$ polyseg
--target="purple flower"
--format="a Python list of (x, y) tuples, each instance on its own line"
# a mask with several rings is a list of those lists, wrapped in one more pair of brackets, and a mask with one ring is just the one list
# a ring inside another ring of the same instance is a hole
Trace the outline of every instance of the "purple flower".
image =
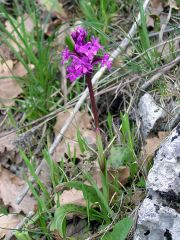
[(62, 51), (62, 64), (64, 64), (64, 62), (69, 60), (70, 56), (70, 52), (68, 48), (64, 48), (66, 49)]
[(109, 60), (109, 55), (108, 54), (104, 54), (104, 55), (101, 61), (101, 65), (104, 66), (108, 66), (106, 67), (110, 70), (112, 66), (112, 62), (113, 61)]
[(81, 27), (79, 27), (75, 30), (77, 31), (72, 32), (71, 36), (75, 43), (75, 44), (82, 45), (83, 45), (84, 42), (86, 38), (87, 34), (86, 30)]
[(93, 37), (92, 36), (91, 41), (86, 41), (87, 35), (87, 34), (86, 30), (81, 27), (78, 27), (71, 35), (72, 38), (74, 42), (74, 49), (71, 53), (67, 47), (62, 53), (62, 63), (69, 61), (69, 65), (67, 68), (67, 78), (69, 78), (71, 82), (72, 82), (88, 73), (92, 73), (94, 65), (99, 64), (100, 62), (101, 66), (107, 66), (110, 70), (112, 63), (111, 59), (110, 61), (109, 59), (109, 55), (105, 53), (103, 57), (100, 57), (96, 54), (98, 54), (99, 50), (103, 48), (100, 44), (98, 38)]

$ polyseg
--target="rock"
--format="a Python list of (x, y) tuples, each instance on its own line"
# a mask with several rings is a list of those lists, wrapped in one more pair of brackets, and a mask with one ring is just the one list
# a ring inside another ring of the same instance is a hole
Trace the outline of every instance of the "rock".
[(149, 93), (145, 93), (140, 99), (138, 106), (138, 110), (142, 123), (141, 128), (143, 137), (146, 138), (149, 132), (150, 134), (151, 130), (155, 129), (155, 128), (166, 115), (166, 113), (162, 108), (157, 105), (153, 98)]
[(170, 106), (168, 110), (169, 113), (170, 111), (170, 119), (168, 119), (167, 124), (165, 126), (167, 130), (170, 130), (174, 128), (180, 121), (180, 104), (177, 102), (173, 101), (170, 105), (169, 103)]
[(138, 212), (138, 218), (137, 225), (134, 237), (134, 240), (180, 240), (180, 123), (173, 132), (161, 146), (156, 153), (156, 155), (154, 158), (154, 164), (152, 168), (149, 173), (147, 181), (147, 186), (148, 194), (146, 198), (143, 202)]

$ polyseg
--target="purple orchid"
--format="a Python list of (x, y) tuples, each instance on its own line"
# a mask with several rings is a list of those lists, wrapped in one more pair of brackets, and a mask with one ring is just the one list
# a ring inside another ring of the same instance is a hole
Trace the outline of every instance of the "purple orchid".
[(63, 64), (68, 61), (70, 62), (69, 66), (67, 68), (67, 78), (69, 78), (71, 82), (75, 81), (76, 79), (81, 77), (89, 73), (92, 73), (94, 65), (99, 64), (100, 62), (101, 66), (107, 66), (108, 69), (110, 69), (112, 64), (112, 62), (109, 58), (109, 54), (104, 54), (104, 56), (102, 57), (97, 56), (98, 51), (103, 48), (100, 44), (98, 38), (93, 37), (92, 36), (91, 41), (86, 41), (87, 35), (87, 33), (85, 29), (81, 27), (79, 27), (73, 32), (72, 32), (71, 36), (74, 42), (74, 49), (71, 53), (67, 47), (62, 53), (62, 64)]

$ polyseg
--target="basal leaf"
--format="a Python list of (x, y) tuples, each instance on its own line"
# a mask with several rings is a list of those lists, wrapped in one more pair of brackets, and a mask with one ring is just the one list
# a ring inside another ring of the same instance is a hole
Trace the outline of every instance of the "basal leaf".
[(125, 218), (116, 223), (114, 227), (112, 232), (108, 232), (106, 235), (101, 238), (101, 240), (125, 240), (133, 224), (133, 219), (128, 217), (126, 218)]

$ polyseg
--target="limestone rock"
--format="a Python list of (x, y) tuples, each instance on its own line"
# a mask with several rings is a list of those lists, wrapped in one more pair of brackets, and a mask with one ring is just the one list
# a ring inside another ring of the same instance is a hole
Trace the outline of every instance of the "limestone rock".
[(138, 106), (138, 110), (141, 120), (142, 124), (141, 127), (142, 133), (144, 138), (146, 138), (149, 132), (150, 133), (152, 129), (153, 130), (160, 121), (162, 119), (166, 116), (166, 112), (160, 107), (158, 106), (153, 98), (149, 93), (145, 93), (140, 99)]
[(180, 123), (173, 132), (161, 146), (157, 152), (154, 158), (154, 164), (152, 168), (149, 173), (147, 181), (147, 186), (148, 194), (146, 198), (143, 202), (139, 210), (138, 215), (137, 227), (134, 236), (134, 240), (180, 240)]

